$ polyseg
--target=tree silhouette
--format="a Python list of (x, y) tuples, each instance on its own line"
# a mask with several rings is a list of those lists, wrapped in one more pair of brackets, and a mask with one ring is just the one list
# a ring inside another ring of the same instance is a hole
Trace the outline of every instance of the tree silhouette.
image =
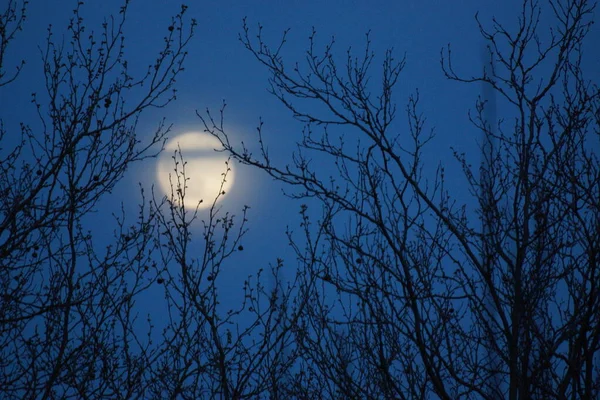
[[(588, 0), (554, 0), (543, 9), (535, 1), (523, 0), (514, 32), (497, 21), (479, 24), (490, 66), (471, 78), (456, 72), (449, 46), (441, 52), (442, 71), (456, 83), (479, 84), (496, 95), (499, 114), (490, 113), (490, 96), (476, 99), (470, 120), (484, 139), (477, 154), (454, 153), (471, 198), (445, 180), (445, 164), (429, 174), (423, 160), (435, 139), (419, 109), (419, 94), (410, 97), (403, 117), (395, 106), (395, 89), (406, 61), (384, 53), (380, 79), (375, 86), (369, 35), (364, 53), (339, 61), (332, 41), (319, 53), (316, 32), (311, 34), (305, 64), (288, 65), (281, 52), (288, 34), (274, 48), (266, 44), (259, 26), (256, 38), (245, 22), (240, 41), (271, 73), (270, 90), (305, 128), (291, 165), (281, 165), (270, 157), (261, 125), (258, 130), (258, 156), (232, 142), (224, 127), (224, 115), (198, 114), (207, 131), (219, 139), (231, 159), (258, 168), (286, 185), (288, 195), (301, 200), (299, 229), (286, 232), (299, 265), (294, 275), (280, 257), (246, 280), (237, 307), (225, 308), (221, 289), (225, 265), (243, 256), (248, 229), (247, 206), (238, 215), (222, 210), (214, 198), (205, 214), (184, 201), (190, 172), (179, 148), (173, 154), (172, 191), (167, 197), (142, 190), (138, 213), (132, 217), (125, 210), (101, 221), (115, 234), (108, 239), (97, 230), (100, 201), (108, 196), (132, 165), (159, 153), (170, 128), (163, 119), (152, 137), (144, 140), (136, 131), (139, 115), (175, 101), (175, 83), (183, 69), (196, 24), (184, 5), (164, 26), (164, 46), (142, 73), (126, 56), (124, 29), (130, 11), (128, 1), (91, 34), (82, 15), (83, 3), (78, 1), (62, 42), (50, 28), (42, 54), (44, 89), (32, 95), (32, 117), (17, 132), (0, 120), (0, 391), (1, 399), (107, 398), (326, 399), (457, 399), (542, 399), (597, 398), (600, 394), (600, 377), (596, 363), (600, 344), (600, 162), (600, 89), (583, 75), (582, 52), (596, 6)], [(0, 90), (3, 96), (24, 74), (24, 62), (7, 57), (14, 40), (24, 27), (28, 1), (9, 0), (0, 14)], [(140, 303), (150, 296), (163, 306), (161, 315), (145, 315)]]
[[(144, 139), (136, 131), (138, 117), (150, 109), (160, 109), (175, 99), (175, 80), (181, 74), (197, 21), (187, 17), (185, 4), (164, 26), (164, 43), (153, 62), (139, 75), (131, 71), (140, 69), (126, 58), (124, 29), (129, 11), (129, 1), (92, 33), (82, 16), (83, 2), (78, 2), (66, 30), (64, 44), (50, 28), (42, 56), (45, 92), (33, 93), (33, 110), (41, 128), (22, 123), (21, 135), (0, 124), (0, 333), (0, 397), (4, 399), (105, 398), (251, 398), (269, 391), (285, 360), (278, 355), (291, 334), (284, 322), (293, 308), (271, 301), (274, 292), (285, 300), (291, 290), (284, 288), (266, 288), (257, 276), (247, 279), (243, 304), (230, 312), (219, 307), (218, 285), (222, 264), (235, 252), (244, 250), (240, 242), (245, 233), (245, 208), (241, 220), (213, 205), (203, 224), (202, 236), (192, 238), (191, 223), (198, 218), (197, 210), (182, 207), (188, 181), (181, 152), (175, 152), (171, 197), (149, 196), (143, 191), (137, 216), (126, 215), (125, 207), (112, 217), (101, 215), (100, 199), (109, 195), (131, 165), (158, 154), (170, 127), (162, 120), (152, 138)], [(4, 96), (15, 80), (23, 78), (21, 61), (13, 74), (9, 48), (16, 35), (24, 28), (28, 2), (10, 1), (0, 15), (0, 84)], [(157, 292), (164, 294), (164, 315), (145, 315), (139, 305)], [(113, 238), (97, 230), (99, 218), (108, 230), (113, 222)], [(265, 269), (276, 274), (281, 264)], [(243, 312), (245, 324), (235, 322)]]
[[(305, 126), (291, 165), (279, 164), (269, 156), (261, 125), (258, 130), (259, 156), (232, 144), (224, 128), (207, 114), (201, 116), (208, 131), (219, 138), (234, 159), (257, 168), (289, 187), (289, 195), (303, 200), (301, 235), (289, 235), (299, 261), (299, 293), (307, 305), (295, 324), (293, 350), (298, 356), (287, 380), (286, 398), (430, 398), (537, 399), (596, 398), (600, 393), (600, 375), (594, 360), (599, 351), (600, 197), (599, 131), (600, 123), (600, 92), (596, 83), (586, 80), (582, 66), (583, 43), (592, 23), (594, 4), (585, 0), (550, 1), (543, 11), (536, 1), (523, 0), (515, 31), (495, 20), (489, 29), (482, 21), (479, 26), (492, 67), (479, 76), (465, 77), (456, 71), (449, 45), (440, 55), (445, 77), (460, 83), (482, 83), (495, 93), (507, 117), (487, 120), (488, 103), (478, 98), (470, 120), (494, 144), (473, 155), (454, 152), (473, 199), (463, 204), (445, 178), (445, 165), (439, 165), (434, 175), (427, 175), (422, 159), (433, 136), (419, 110), (419, 94), (409, 97), (401, 127), (393, 94), (405, 63), (386, 51), (377, 85), (371, 72), (374, 60), (368, 35), (365, 52), (355, 58), (349, 50), (344, 64), (339, 64), (332, 39), (319, 53), (315, 31), (310, 38), (304, 63), (289, 64), (282, 56), (288, 33), (273, 47), (264, 41), (261, 26), (253, 33), (246, 24), (239, 40), (270, 71), (270, 92)], [(321, 214), (308, 212), (316, 206)]]

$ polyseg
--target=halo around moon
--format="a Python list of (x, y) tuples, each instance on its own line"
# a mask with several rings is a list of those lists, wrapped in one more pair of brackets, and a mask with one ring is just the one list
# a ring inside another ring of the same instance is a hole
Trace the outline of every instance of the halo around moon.
[(213, 205), (215, 199), (221, 200), (229, 191), (233, 183), (234, 176), (231, 164), (227, 165), (228, 157), (224, 152), (215, 151), (223, 148), (218, 139), (205, 133), (195, 132), (189, 132), (176, 136), (168, 141), (158, 160), (156, 174), (160, 188), (164, 194), (178, 205), (182, 204), (181, 199), (183, 194), (183, 202), (186, 208), (207, 208)]

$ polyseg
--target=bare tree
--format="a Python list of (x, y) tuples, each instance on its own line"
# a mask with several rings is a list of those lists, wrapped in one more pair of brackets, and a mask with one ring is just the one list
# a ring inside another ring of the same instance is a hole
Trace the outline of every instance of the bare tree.
[[(240, 306), (224, 310), (219, 285), (232, 254), (242, 252), (247, 229), (247, 208), (238, 216), (220, 209), (215, 198), (205, 218), (184, 204), (189, 172), (179, 150), (173, 154), (172, 195), (143, 197), (135, 220), (115, 214), (115, 231), (109, 245), (92, 229), (99, 200), (111, 192), (131, 164), (155, 155), (169, 130), (163, 120), (147, 143), (136, 135), (136, 119), (148, 108), (160, 108), (174, 99), (174, 81), (181, 72), (196, 21), (187, 19), (185, 5), (165, 27), (165, 45), (143, 75), (134, 77), (125, 58), (123, 29), (128, 11), (128, 2), (90, 37), (77, 4), (64, 46), (50, 34), (42, 53), (46, 88), (32, 98), (41, 129), (22, 124), (19, 141), (10, 148), (15, 133), (0, 123), (0, 394), (2, 398), (447, 398), (596, 398), (600, 391), (600, 378), (594, 360), (599, 351), (600, 171), (597, 149), (600, 132), (599, 86), (585, 79), (580, 56), (595, 6), (586, 0), (552, 1), (547, 8), (554, 28), (544, 35), (538, 3), (524, 0), (515, 33), (496, 21), (490, 30), (479, 24), (494, 66), (479, 76), (465, 77), (455, 72), (449, 48), (442, 53), (442, 69), (452, 81), (486, 84), (512, 112), (503, 119), (488, 118), (489, 104), (478, 98), (471, 121), (495, 146), (483, 148), (484, 163), (473, 162), (475, 156), (455, 153), (477, 207), (459, 203), (444, 179), (444, 165), (428, 177), (421, 158), (433, 136), (418, 109), (418, 94), (411, 97), (406, 108), (406, 130), (399, 130), (393, 92), (405, 62), (385, 53), (378, 95), (369, 79), (374, 58), (368, 37), (364, 56), (349, 55), (340, 69), (332, 42), (319, 54), (315, 34), (311, 36), (305, 66), (288, 67), (280, 55), (281, 44), (273, 49), (245, 28), (240, 40), (272, 73), (271, 90), (306, 128), (292, 165), (277, 165), (271, 158), (259, 128), (260, 157), (232, 145), (220, 120), (201, 114), (207, 130), (219, 139), (234, 160), (260, 168), (291, 187), (290, 195), (302, 199), (300, 232), (287, 232), (299, 262), (298, 274), (280, 278), (285, 262), (279, 259), (246, 281)], [(8, 47), (24, 25), (27, 3), (10, 0), (0, 16), (0, 91), (23, 77), (21, 60), (8, 60)], [(140, 296), (159, 287), (169, 315), (159, 322), (139, 315)], [(338, 169), (327, 177), (310, 162), (314, 157)], [(354, 130), (360, 140), (336, 135), (337, 129)], [(268, 274), (275, 287), (264, 286)]]
[[(303, 306), (293, 303), (294, 284), (284, 285), (279, 278), (284, 261), (278, 258), (276, 264), (249, 276), (242, 287), (242, 302), (235, 307), (223, 309), (219, 283), (227, 267), (227, 260), (236, 252), (244, 252), (242, 241), (247, 232), (246, 224), (248, 207), (244, 207), (240, 219), (228, 212), (223, 212), (217, 204), (231, 168), (226, 168), (220, 194), (212, 203), (205, 218), (199, 221), (198, 208), (186, 209), (185, 199), (189, 172), (180, 149), (173, 156), (175, 167), (171, 176), (172, 193), (165, 203), (154, 200), (158, 221), (161, 268), (159, 272), (169, 312), (168, 321), (161, 338), (167, 345), (161, 355), (150, 392), (153, 398), (186, 398), (251, 399), (277, 396), (278, 384), (293, 363), (296, 355), (285, 352), (293, 338), (292, 328)], [(271, 287), (265, 286), (265, 274), (271, 274), (276, 284)], [(203, 230), (191, 229), (199, 222)], [(230, 264), (229, 268), (233, 267), (239, 270), (240, 266)]]
[[(297, 356), (294, 366), (288, 370), (284, 397), (308, 398), (497, 399), (597, 398), (600, 394), (600, 375), (593, 358), (598, 356), (600, 340), (600, 166), (598, 155), (600, 128), (600, 92), (596, 83), (585, 80), (581, 59), (584, 41), (592, 22), (595, 4), (586, 0), (555, 0), (542, 7), (535, 1), (523, 0), (514, 32), (494, 19), (491, 29), (480, 23), (479, 28), (495, 66), (478, 76), (464, 77), (455, 71), (449, 47), (442, 51), (442, 68), (448, 78), (461, 83), (483, 83), (493, 89), (507, 113), (506, 118), (486, 120), (488, 104), (478, 98), (470, 121), (496, 145), (482, 149), (486, 162), (478, 163), (479, 155), (455, 154), (474, 202), (461, 204), (444, 179), (445, 166), (440, 164), (433, 176), (425, 175), (422, 156), (433, 136), (418, 108), (419, 94), (410, 97), (403, 122), (407, 128), (399, 130), (393, 92), (405, 62), (385, 53), (378, 87), (373, 84), (370, 70), (374, 61), (368, 36), (364, 54), (355, 58), (350, 52), (341, 66), (331, 41), (319, 52), (313, 30), (304, 64), (288, 64), (280, 54), (289, 33), (274, 48), (265, 43), (259, 26), (256, 38), (245, 23), (240, 42), (271, 72), (270, 90), (295, 117), (306, 124), (291, 165), (279, 165), (270, 158), (262, 130), (259, 126), (259, 156), (232, 144), (221, 125), (202, 115), (207, 130), (219, 139), (234, 159), (260, 169), (289, 186), (289, 195), (302, 200), (301, 238), (289, 232), (300, 266), (298, 297), (306, 306), (295, 322), (293, 350)], [(335, 171), (317, 167), (312, 161), (330, 165)], [(316, 221), (312, 210), (315, 205), (322, 211)], [(551, 29), (545, 30), (540, 21), (548, 21)], [(354, 133), (345, 137), (339, 130)]]
[[(230, 310), (222, 308), (218, 285), (223, 267), (233, 253), (243, 252), (247, 207), (239, 218), (219, 208), (216, 196), (206, 218), (200, 219), (197, 208), (184, 204), (190, 174), (180, 150), (173, 153), (172, 193), (168, 196), (146, 195), (143, 189), (138, 215), (132, 218), (124, 207), (114, 218), (114, 237), (109, 238), (95, 230), (99, 217), (107, 226), (112, 218), (99, 205), (99, 200), (110, 194), (132, 164), (158, 155), (170, 129), (162, 120), (152, 138), (144, 142), (136, 132), (137, 119), (148, 109), (162, 108), (175, 99), (175, 79), (180, 75), (197, 22), (187, 17), (185, 4), (164, 27), (164, 46), (142, 76), (134, 76), (126, 58), (124, 28), (129, 10), (126, 0), (116, 15), (107, 17), (97, 33), (91, 33), (82, 16), (83, 2), (78, 2), (67, 28), (65, 45), (50, 28), (42, 55), (45, 93), (34, 93), (32, 110), (37, 116), (42, 130), (22, 123), (19, 141), (12, 147), (9, 139), (19, 135), (0, 124), (0, 185), (0, 395), (3, 399), (196, 398), (238, 399), (277, 396), (278, 384), (295, 360), (295, 353), (287, 352), (302, 304), (292, 302), (293, 284), (284, 285), (278, 277), (284, 261), (280, 260), (246, 280), (240, 305)], [(21, 61), (12, 73), (7, 49), (17, 33), (24, 28), (27, 2), (10, 1), (0, 19), (0, 87), (5, 91), (15, 79), (23, 78)], [(165, 315), (144, 316), (140, 303), (155, 295), (157, 289), (164, 294)], [(273, 287), (264, 286), (269, 273), (277, 284)]]
[[(64, 38), (55, 39), (51, 27), (42, 50), (44, 92), (33, 93), (32, 120), (37, 116), (39, 125), (32, 127), (23, 121), (20, 132), (9, 131), (2, 125), (0, 135), (3, 145), (0, 167), (0, 346), (0, 398), (145, 398), (147, 382), (153, 377), (147, 371), (160, 351), (143, 332), (150, 329), (136, 318), (135, 299), (156, 281), (151, 258), (155, 243), (155, 211), (144, 201), (137, 217), (126, 222), (124, 214), (114, 216), (115, 228), (112, 244), (95, 234), (94, 221), (99, 199), (109, 194), (131, 164), (155, 155), (168, 130), (162, 121), (149, 141), (142, 142), (135, 129), (139, 115), (150, 108), (161, 108), (175, 98), (175, 80), (182, 70), (188, 44), (196, 23), (185, 16), (186, 7), (164, 25), (165, 39), (163, 47), (147, 70), (138, 76), (131, 72), (125, 54), (124, 26), (127, 18), (129, 2), (125, 1), (116, 15), (107, 17), (97, 31), (91, 31), (82, 17), (82, 3), (77, 1)], [(15, 74), (6, 69), (11, 41), (24, 26), (28, 3), (10, 0), (0, 16), (0, 77), (4, 94), (16, 78), (24, 78), (19, 66)], [(101, 216), (108, 222), (111, 216)]]

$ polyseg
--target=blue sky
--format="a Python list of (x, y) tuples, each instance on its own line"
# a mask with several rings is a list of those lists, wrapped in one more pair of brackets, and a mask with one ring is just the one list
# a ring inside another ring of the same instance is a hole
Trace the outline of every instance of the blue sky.
[[(467, 115), (481, 89), (479, 85), (466, 85), (448, 81), (440, 69), (440, 49), (448, 43), (452, 44), (456, 69), (467, 75), (480, 73), (482, 42), (473, 16), (479, 11), (482, 22), (488, 23), (492, 15), (508, 26), (513, 26), (520, 1), (467, 0), (463, 1), (424, 0), (420, 1), (296, 1), (209, 1), (189, 3), (188, 15), (199, 20), (196, 35), (190, 48), (185, 72), (178, 78), (178, 100), (162, 110), (144, 115), (139, 125), (139, 133), (143, 138), (145, 129), (150, 132), (163, 115), (173, 126), (173, 135), (203, 128), (194, 111), (209, 108), (216, 113), (223, 101), (227, 102), (225, 125), (234, 140), (252, 143), (259, 117), (265, 121), (265, 139), (273, 154), (288, 159), (301, 135), (302, 125), (291, 118), (290, 113), (267, 92), (267, 72), (242, 45), (238, 39), (244, 16), (252, 30), (261, 22), (267, 42), (277, 43), (284, 29), (290, 29), (285, 55), (290, 62), (302, 61), (312, 26), (317, 30), (319, 44), (324, 45), (335, 35), (337, 52), (343, 57), (349, 45), (359, 53), (364, 47), (366, 31), (371, 31), (372, 49), (376, 53), (375, 63), (381, 61), (385, 50), (392, 47), (398, 57), (406, 56), (407, 64), (402, 74), (396, 95), (399, 110), (397, 128), (406, 128), (402, 110), (409, 96), (419, 89), (421, 109), (438, 136), (427, 153), (426, 164), (435, 167), (439, 161), (446, 165), (446, 177), (458, 189), (464, 180), (452, 157), (450, 145), (470, 153), (474, 162), (479, 161), (474, 142), (480, 133), (469, 124)], [(292, 257), (284, 232), (287, 225), (298, 226), (300, 204), (281, 196), (281, 187), (259, 171), (237, 167), (234, 187), (223, 204), (224, 208), (238, 214), (244, 204), (250, 205), (249, 232), (244, 243), (245, 251), (234, 258), (228, 267), (232, 271), (223, 282), (226, 292), (239, 287), (244, 276), (280, 258)], [(15, 128), (20, 121), (36, 123), (30, 119), (36, 116), (29, 97), (32, 91), (42, 92), (43, 81), (38, 46), (43, 45), (48, 24), (52, 23), (57, 38), (66, 25), (75, 1), (31, 1), (24, 30), (9, 52), (10, 60), (26, 59), (27, 64), (20, 78), (12, 87), (13, 96), (0, 98), (0, 109), (15, 111), (2, 113), (8, 128)], [(164, 0), (134, 0), (131, 4), (126, 32), (126, 52), (132, 66), (144, 69), (158, 50), (172, 15), (178, 11), (180, 3)], [(136, 183), (141, 182), (147, 189), (153, 182), (153, 160), (133, 167), (110, 198), (104, 198), (97, 213), (99, 221), (123, 202), (134, 214), (139, 195)], [(102, 17), (118, 10), (121, 0), (88, 1), (83, 10), (89, 27), (99, 27)], [(591, 52), (586, 62), (589, 71), (600, 71), (600, 55)], [(600, 43), (600, 30), (597, 25), (590, 34), (589, 44)]]

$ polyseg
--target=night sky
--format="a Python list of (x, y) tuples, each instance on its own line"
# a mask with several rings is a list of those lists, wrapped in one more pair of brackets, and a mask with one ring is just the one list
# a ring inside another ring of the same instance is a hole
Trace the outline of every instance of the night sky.
[[(481, 73), (483, 44), (474, 16), (478, 12), (483, 23), (489, 25), (492, 15), (507, 27), (514, 26), (521, 1), (466, 0), (462, 1), (425, 0), (415, 1), (233, 1), (211, 0), (190, 2), (187, 15), (198, 20), (196, 34), (190, 47), (184, 73), (179, 76), (177, 100), (165, 108), (143, 114), (138, 126), (138, 133), (142, 139), (153, 130), (163, 115), (173, 126), (171, 136), (190, 131), (201, 131), (203, 127), (195, 112), (208, 109), (217, 114), (224, 100), (227, 104), (225, 115), (225, 126), (232, 140), (256, 146), (256, 127), (260, 117), (264, 122), (265, 141), (275, 159), (286, 163), (301, 137), (303, 127), (268, 91), (268, 72), (239, 41), (244, 16), (254, 34), (259, 23), (264, 26), (264, 38), (268, 43), (277, 44), (284, 29), (291, 29), (283, 53), (288, 64), (302, 63), (312, 26), (317, 30), (317, 42), (323, 47), (334, 35), (336, 52), (343, 62), (348, 46), (358, 56), (364, 51), (366, 32), (370, 31), (371, 49), (375, 53), (374, 80), (386, 49), (392, 48), (397, 58), (406, 57), (406, 64), (395, 93), (398, 111), (395, 129), (406, 129), (405, 105), (409, 96), (419, 90), (421, 111), (427, 119), (427, 129), (435, 129), (436, 138), (425, 152), (426, 173), (432, 174), (439, 163), (445, 164), (447, 179), (459, 201), (468, 199), (463, 176), (452, 156), (451, 147), (466, 152), (473, 163), (479, 163), (479, 151), (476, 145), (480, 132), (468, 122), (468, 113), (482, 89), (479, 84), (466, 85), (446, 80), (440, 66), (440, 51), (447, 43), (452, 43), (454, 68), (466, 76)], [(244, 251), (231, 259), (222, 275), (223, 295), (235, 297), (245, 276), (281, 257), (294, 269), (295, 263), (285, 233), (287, 225), (292, 229), (298, 226), (300, 202), (285, 198), (280, 185), (260, 171), (234, 164), (236, 177), (234, 187), (221, 204), (223, 209), (239, 215), (244, 204), (249, 206), (249, 232), (244, 241)], [(8, 131), (16, 132), (19, 122), (29, 123), (35, 128), (37, 122), (30, 96), (32, 92), (43, 93), (43, 74), (38, 46), (44, 46), (48, 25), (52, 24), (57, 39), (62, 36), (75, 1), (31, 1), (23, 31), (9, 50), (9, 60), (25, 59), (27, 63), (19, 79), (12, 85), (10, 98), (3, 92), (0, 107)], [(131, 2), (126, 30), (126, 55), (132, 67), (142, 70), (153, 60), (170, 23), (170, 16), (179, 11), (179, 3), (171, 1), (139, 0)], [(148, 160), (133, 167), (110, 197), (103, 198), (92, 218), (98, 229), (112, 229), (106, 220), (122, 203), (133, 218), (140, 198), (138, 182), (149, 191), (154, 182), (155, 160)], [(87, 1), (82, 11), (89, 29), (97, 29), (105, 16), (118, 11), (121, 0)], [(600, 69), (600, 52), (589, 51), (584, 61), (590, 78), (597, 80)], [(588, 44), (600, 43), (600, 28), (597, 24), (589, 35)], [(357, 133), (338, 131), (351, 141)], [(502, 103), (498, 102), (498, 115), (502, 115)]]

